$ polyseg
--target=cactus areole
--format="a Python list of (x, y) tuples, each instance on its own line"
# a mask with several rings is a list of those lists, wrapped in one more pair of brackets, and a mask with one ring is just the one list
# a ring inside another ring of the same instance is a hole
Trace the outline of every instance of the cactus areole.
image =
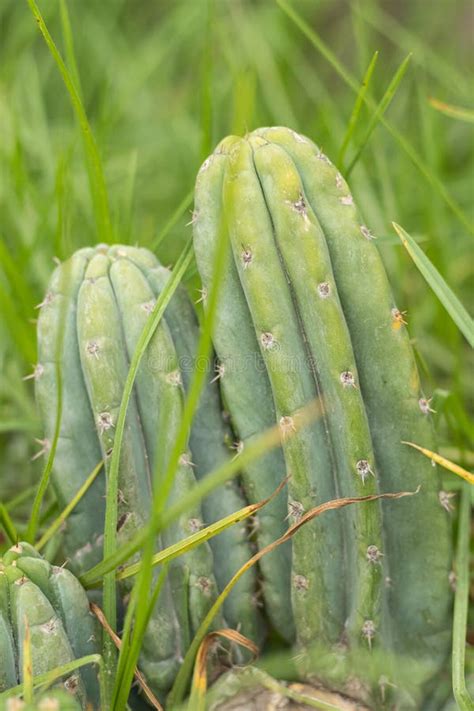
[[(429, 447), (432, 440), (431, 407), (421, 388), (403, 311), (395, 303), (372, 232), (367, 228), (343, 177), (312, 141), (288, 128), (261, 128), (244, 137), (226, 137), (202, 166), (197, 177), (193, 223), (195, 253), (205, 295), (219, 278), (219, 305), (212, 338), (219, 362), (219, 381), (224, 403), (242, 447), (257, 433), (278, 422), (283, 432), (296, 429), (280, 449), (242, 471), (244, 487), (250, 501), (264, 496), (289, 474), (287, 509), (261, 518), (257, 534), (259, 546), (278, 537), (283, 527), (314, 506), (335, 497), (413, 490), (420, 486), (418, 495), (398, 501), (382, 501), (327, 514), (301, 528), (292, 541), (291, 557), (262, 561), (263, 592), (268, 615), (284, 636), (295, 642), (306, 675), (380, 708), (392, 708), (390, 698), (402, 708), (419, 708), (429, 697), (433, 679), (446, 662), (450, 641), (451, 592), (448, 579), (451, 565), (449, 513), (440, 505), (438, 472), (401, 441), (411, 440)], [(317, 397), (322, 405), (323, 416), (309, 428), (299, 431), (293, 419), (294, 412)], [(212, 273), (218, 235), (225, 229), (230, 244), (224, 274)]]
[[(23, 682), (23, 662), (25, 651), (25, 640), (29, 639), (33, 676), (43, 674), (82, 657), (98, 652), (98, 635), (97, 622), (89, 610), (89, 603), (85, 592), (73, 574), (65, 568), (53, 566), (40, 556), (30, 544), (21, 542), (12, 547), (0, 560), (0, 692), (5, 691)], [(66, 675), (57, 683), (62, 689), (52, 691), (50, 697), (57, 705), (47, 706), (45, 699), (39, 699), (38, 708), (88, 709), (92, 711), (100, 709), (98, 669), (88, 665)], [(24, 708), (18, 700), (11, 700), (12, 708)]]

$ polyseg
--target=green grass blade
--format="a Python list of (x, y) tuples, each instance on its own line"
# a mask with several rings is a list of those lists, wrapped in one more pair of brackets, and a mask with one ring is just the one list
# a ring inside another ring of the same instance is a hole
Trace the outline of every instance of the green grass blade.
[(35, 547), (39, 552), (59, 529), (95, 480), (102, 468), (104, 462), (100, 461), (84, 482), (71, 500), (51, 525), (44, 533), (35, 545)]
[(275, 0), (277, 4), (300, 30), (317, 50), (335, 70), (347, 85), (357, 94), (359, 93), (359, 84), (322, 40), (319, 36), (299, 14), (295, 10), (287, 0)]
[(0, 523), (13, 546), (19, 541), (19, 536), (14, 524), (8, 512), (7, 508), (4, 504), (0, 502)]
[[(112, 702), (112, 711), (122, 711), (125, 707), (131, 685), (133, 681), (135, 668), (137, 663), (144, 635), (155, 604), (165, 579), (166, 572), (162, 570), (152, 595), (148, 594), (153, 584), (153, 571), (152, 560), (156, 542), (155, 536), (149, 536), (146, 540), (141, 555), (141, 559), (137, 577), (134, 584), (126, 614)], [(152, 481), (152, 488), (153, 496), (150, 519), (155, 516), (159, 500), (158, 492), (165, 465), (164, 454), (167, 450), (168, 416), (166, 408), (161, 408), (159, 414), (159, 419), (156, 432), (156, 450), (158, 454), (154, 467)]]
[(155, 252), (169, 233), (182, 217), (188, 207), (190, 207), (193, 201), (194, 191), (194, 185), (188, 193), (187, 193), (158, 234), (152, 242), (149, 248)]
[(11, 339), (21, 354), (22, 358), (28, 363), (34, 363), (36, 356), (36, 350), (34, 342), (34, 333), (33, 329), (24, 323), (22, 315), (18, 310), (15, 300), (0, 281), (0, 312), (3, 321), (10, 334)]
[[(410, 53), (403, 61), (390, 82), (384, 94), (370, 120), (365, 134), (355, 154), (345, 172), (345, 176), (348, 177), (358, 161), (374, 130), (388, 108), (407, 70), (411, 57)], [(365, 93), (361, 100), (364, 101)]]
[(293, 101), (287, 83), (282, 75), (280, 67), (270, 44), (270, 39), (259, 27), (259, 21), (256, 7), (249, 3), (229, 3), (230, 21), (239, 31), (238, 54), (236, 51), (236, 62), (241, 66), (248, 63), (253, 69), (258, 80), (257, 92), (262, 98), (267, 107), (268, 115), (273, 122), (279, 125), (287, 125), (299, 130), (298, 116), (293, 109)]
[[(152, 577), (146, 574), (133, 590), (125, 621), (121, 652), (124, 650), (124, 656), (120, 655), (114, 692), (114, 704), (113, 708), (119, 711), (126, 708), (126, 703), (133, 680), (141, 648), (141, 643), (150, 618), (161, 591), (167, 575), (168, 569), (165, 564), (160, 572), (152, 594), (148, 596), (149, 587), (146, 582)], [(140, 601), (131, 639), (130, 644), (131, 629), (133, 613), (137, 608), (137, 601)], [(143, 560), (145, 569), (147, 562), (144, 556)]]
[[(53, 685), (57, 680), (69, 675), (78, 669), (88, 665), (97, 665), (99, 668), (99, 680), (101, 697), (102, 701), (104, 697), (103, 690), (104, 669), (102, 656), (98, 654), (92, 654), (80, 658), (57, 667), (45, 673), (33, 676), (33, 687), (36, 689)], [(18, 685), (0, 693), (0, 701), (6, 700), (22, 693), (23, 689), (23, 684)]]
[[(439, 179), (424, 162), (421, 157), (406, 138), (382, 115), (380, 122), (389, 132), (431, 186), (436, 190), (453, 213), (469, 232), (474, 233), (474, 226), (460, 207), (447, 191)], [(357, 94), (359, 90), (359, 86), (356, 80), (347, 70), (319, 36), (286, 0), (274, 0), (280, 7), (335, 70), (347, 85)], [(370, 97), (366, 96), (362, 99), (366, 105), (373, 110), (377, 107)]]
[(71, 75), (47, 27), (35, 0), (27, 0), (42, 35), (58, 68), (67, 90), (77, 119), (80, 126), (84, 143), (90, 180), (91, 195), (96, 217), (99, 241), (111, 243), (113, 239), (106, 183), (102, 163), (97, 145), (77, 88)]
[(444, 307), (465, 337), (469, 344), (474, 348), (474, 322), (464, 307), (456, 296), (452, 291), (436, 268), (431, 262), (412, 237), (398, 224), (392, 223), (402, 242), (416, 266)]
[[(152, 522), (157, 523), (162, 515), (169, 494), (171, 490), (180, 457), (187, 447), (192, 422), (205, 380), (208, 375), (207, 368), (195, 366), (193, 375), (185, 401), (179, 430), (157, 494)], [(209, 291), (207, 299), (207, 308), (200, 335), (195, 358), (195, 364), (208, 364), (211, 358), (212, 346), (212, 330), (215, 316), (218, 306), (218, 297), (227, 251), (230, 247), (224, 223), (219, 229), (213, 268), (213, 274), (217, 275)]]
[(429, 104), (438, 111), (449, 117), (461, 120), (470, 123), (474, 123), (474, 110), (446, 103), (432, 97), (429, 100)]
[(201, 79), (200, 83), (201, 89), (201, 150), (200, 148), (201, 161), (204, 161), (211, 152), (213, 147), (213, 107), (212, 84), (214, 47), (215, 43), (213, 37), (214, 11), (214, 0), (205, 0), (205, 6), (203, 14), (205, 26), (203, 34), (203, 44), (201, 64)]
[(379, 53), (377, 49), (373, 55), (362, 81), (349, 121), (346, 132), (339, 151), (337, 162), (339, 166), (343, 167), (343, 160), (348, 146), (352, 137), (364, 102), (364, 98), (368, 90), (373, 72), (378, 58)]
[(454, 608), (453, 635), (452, 660), (452, 682), (454, 696), (460, 711), (472, 711), (474, 704), (466, 686), (465, 673), (465, 661), (466, 631), (468, 615), (469, 595), (469, 554), (470, 532), (470, 490), (465, 484), (461, 491), (461, 495), (456, 562), (456, 588)]
[[(130, 366), (125, 383), (117, 419), (114, 444), (107, 479), (107, 488), (106, 509), (104, 531), (104, 557), (106, 558), (114, 554), (116, 550), (116, 536), (118, 501), (118, 477), (121, 445), (125, 426), (126, 414), (139, 364), (173, 294), (180, 282), (192, 258), (192, 240), (190, 239), (177, 262), (170, 278), (160, 295), (139, 339), (131, 361)], [(115, 575), (113, 571), (104, 575), (104, 613), (111, 628), (115, 631), (116, 623), (116, 598)], [(112, 641), (106, 635), (104, 647), (105, 664), (107, 669), (107, 677), (112, 683), (114, 678), (115, 652)], [(107, 691), (112, 693), (112, 687), (107, 686)]]
[(67, 5), (67, 0), (60, 0), (60, 12), (62, 31), (64, 43), (66, 60), (79, 96), (82, 95), (81, 85), (79, 72), (75, 54), (73, 34)]
[(18, 507), (34, 495), (36, 491), (36, 486), (31, 486), (14, 497), (4, 505), (7, 511), (11, 511)]
[(251, 125), (255, 111), (256, 95), (256, 87), (257, 83), (255, 69), (246, 68), (239, 71), (236, 75), (233, 83), (234, 87), (233, 94), (233, 105), (231, 131), (232, 135), (242, 135), (248, 132)]
[(0, 434), (15, 432), (36, 432), (38, 425), (38, 423), (34, 421), (22, 420), (5, 420), (0, 423)]
[[(166, 548), (153, 556), (150, 564), (154, 567), (160, 564), (168, 563), (175, 558), (188, 552), (195, 547), (212, 538), (231, 526), (243, 521), (253, 515), (256, 511), (267, 503), (270, 499), (257, 505), (250, 505), (239, 510), (223, 518), (178, 542)], [(121, 569), (117, 576), (117, 580), (126, 579), (135, 575), (140, 571), (143, 564), (141, 561)]]
[(0, 264), (8, 280), (9, 285), (14, 295), (15, 301), (20, 304), (25, 315), (29, 315), (32, 306), (35, 302), (35, 297), (28, 281), (25, 277), (24, 272), (15, 259), (11, 250), (4, 239), (0, 236)]

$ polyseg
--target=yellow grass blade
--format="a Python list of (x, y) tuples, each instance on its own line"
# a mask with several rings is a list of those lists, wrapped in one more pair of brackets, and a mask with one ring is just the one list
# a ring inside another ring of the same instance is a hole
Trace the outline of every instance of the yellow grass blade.
[(419, 451), (436, 463), (448, 470), (456, 474), (471, 484), (474, 484), (474, 475), (470, 472), (441, 455), (414, 443), (406, 441), (402, 441), (402, 443), (411, 446)]

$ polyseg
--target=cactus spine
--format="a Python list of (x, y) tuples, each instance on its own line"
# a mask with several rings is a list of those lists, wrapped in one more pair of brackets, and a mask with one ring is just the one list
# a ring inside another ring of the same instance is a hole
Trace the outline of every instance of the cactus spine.
[[(212, 257), (218, 226), (224, 219), (232, 249), (222, 281), (220, 312), (215, 324), (214, 343), (222, 368), (220, 383), (224, 400), (243, 442), (264, 426), (278, 421), (284, 433), (295, 428), (294, 411), (315, 398), (321, 399), (323, 414), (319, 421), (284, 441), (275, 468), (264, 461), (243, 474), (248, 496), (263, 481), (274, 487), (285, 471), (289, 474), (288, 511), (290, 520), (317, 504), (335, 497), (414, 489), (421, 484), (421, 494), (402, 501), (356, 507), (322, 517), (301, 530), (293, 539), (291, 575), (277, 578), (278, 564), (264, 571), (266, 600), (273, 620), (288, 613), (277, 604), (290, 594), (297, 642), (302, 649), (315, 642), (329, 651), (337, 645), (350, 650), (361, 648), (374, 655), (386, 650), (425, 662), (422, 678), (429, 679), (445, 661), (449, 640), (450, 589), (447, 581), (450, 563), (449, 523), (439, 502), (437, 474), (400, 442), (407, 439), (430, 444), (429, 403), (422, 393), (402, 314), (395, 305), (378, 252), (357, 210), (346, 183), (324, 154), (308, 139), (285, 128), (258, 129), (245, 138), (225, 138), (200, 169), (196, 185), (194, 229), (196, 258), (205, 290), (213, 282)], [(267, 528), (275, 538), (283, 524), (282, 509)], [(325, 672), (328, 682), (341, 686), (336, 664)], [(394, 680), (398, 669), (385, 669), (386, 676)]]
[[(62, 322), (64, 326), (61, 362), (63, 401), (63, 415), (54, 472), (54, 485), (61, 504), (69, 501), (98, 460), (107, 462), (114, 443), (115, 424), (130, 360), (142, 330), (169, 274), (147, 250), (123, 246), (101, 247), (81, 250), (55, 270), (42, 308), (38, 326), (40, 376), (36, 380), (37, 397), (45, 424), (46, 438), (51, 439), (54, 428), (57, 387), (56, 362)], [(181, 422), (184, 394), (192, 373), (198, 333), (196, 318), (184, 291), (177, 291), (153, 336), (139, 368), (129, 408), (121, 451), (117, 535), (119, 542), (126, 542), (148, 521), (154, 472), (164, 472)], [(245, 529), (231, 528), (212, 543), (214, 556), (220, 563), (215, 575), (210, 545), (204, 544), (171, 562), (168, 578), (157, 603), (144, 640), (140, 664), (154, 690), (161, 696), (170, 686), (191, 639), (218, 591), (229, 578), (249, 557), (250, 551)], [(183, 452), (168, 502), (176, 501), (199, 478), (230, 456), (224, 442), (226, 433), (221, 417), (217, 384), (209, 384), (202, 395), (190, 437), (188, 451)], [(67, 522), (66, 551), (76, 569), (81, 571), (101, 559), (105, 504), (104, 479), (96, 481)], [(163, 548), (185, 538), (201, 526), (246, 505), (235, 484), (220, 489), (204, 503), (204, 517), (200, 507), (188, 512), (162, 533), (155, 547)], [(243, 633), (255, 638), (260, 627), (254, 601), (254, 576), (250, 572), (229, 598), (224, 611), (225, 623), (236, 627), (240, 621)]]
[[(26, 543), (19, 543), (8, 551), (0, 561), (0, 691), (4, 691), (22, 682), (24, 640), (27, 625), (30, 633), (33, 675), (38, 675), (97, 651), (97, 624), (89, 609), (87, 596), (74, 575), (64, 568), (53, 566), (41, 557), (32, 546)], [(76, 698), (83, 708), (99, 709), (99, 689), (96, 669), (86, 667), (70, 675), (63, 681), (65, 689)]]

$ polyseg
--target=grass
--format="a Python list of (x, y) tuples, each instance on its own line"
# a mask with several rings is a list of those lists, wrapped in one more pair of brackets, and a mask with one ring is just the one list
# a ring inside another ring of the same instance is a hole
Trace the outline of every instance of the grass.
[[(344, 159), (355, 198), (376, 235), (400, 307), (406, 310), (427, 393), (433, 394), (441, 450), (455, 451), (457, 464), (467, 466), (474, 450), (472, 354), (463, 336), (473, 326), (465, 310), (473, 312), (472, 271), (472, 93), (469, 81), (474, 51), (464, 20), (470, 9), (468, 1), (437, 0), (437, 12), (426, 12), (426, 0), (401, 3), (377, 0), (301, 0), (291, 3), (287, 0), (170, 0), (146, 4), (136, 0), (81, 1), (5, 0), (0, 4), (0, 203), (2, 230), (0, 245), (0, 522), (4, 549), (17, 534), (53, 544), (59, 521), (48, 484), (52, 455), (47, 462), (32, 459), (42, 434), (36, 417), (32, 381), (22, 380), (35, 364), (35, 306), (42, 301), (54, 258), (64, 259), (75, 249), (96, 242), (138, 243), (154, 250), (163, 263), (175, 266), (176, 283), (183, 279), (194, 300), (199, 284), (189, 243), (193, 180), (201, 162), (223, 136), (264, 125), (287, 124), (314, 139), (334, 161)], [(139, 638), (129, 637), (133, 615), (143, 627), (147, 609), (135, 611), (132, 605), (118, 662), (126, 680), (122, 690), (105, 683), (106, 692), (122, 708), (133, 675)], [(106, 575), (106, 611), (110, 622), (114, 615), (114, 569), (128, 552), (115, 550), (115, 498), (109, 496), (106, 555), (109, 562), (90, 574)], [(136, 368), (146, 345), (146, 333), (131, 367), (117, 428), (118, 443)], [(404, 225), (421, 271), (393, 235), (392, 221)], [(201, 384), (198, 373), (188, 404), (181, 439), (185, 442)], [(164, 499), (156, 499), (154, 528), (181, 511), (163, 510)], [(166, 475), (171, 482), (183, 442), (177, 442)], [(207, 353), (213, 314), (205, 323), (200, 352)], [(185, 497), (184, 510), (206, 493), (204, 485)], [(108, 468), (112, 484), (118, 468), (119, 443)], [(236, 464), (215, 475), (216, 484), (237, 473)], [(149, 337), (163, 312), (165, 300), (156, 307)], [(271, 433), (256, 446), (256, 455), (271, 444)], [(116, 661), (111, 642), (106, 666), (113, 667)], [(146, 568), (136, 584), (145, 589), (148, 580)], [(22, 493), (40, 481), (40, 486), (22, 498)]]

